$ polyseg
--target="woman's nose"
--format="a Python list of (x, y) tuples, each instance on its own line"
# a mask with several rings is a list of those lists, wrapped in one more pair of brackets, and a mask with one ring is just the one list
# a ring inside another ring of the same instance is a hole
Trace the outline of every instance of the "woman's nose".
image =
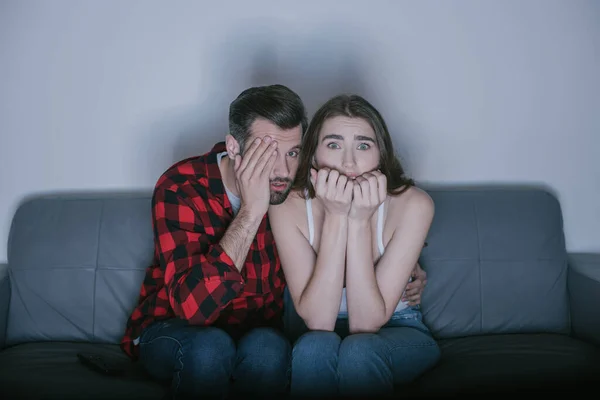
[(350, 167), (354, 166), (355, 162), (354, 161), (354, 156), (351, 151), (346, 151), (345, 153), (344, 151), (343, 162), (343, 167), (346, 169)]

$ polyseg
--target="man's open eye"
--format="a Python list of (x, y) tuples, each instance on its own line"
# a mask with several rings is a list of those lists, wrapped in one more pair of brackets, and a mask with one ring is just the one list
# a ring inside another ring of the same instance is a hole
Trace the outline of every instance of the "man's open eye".
[(286, 154), (290, 157), (294, 157), (294, 158), (298, 156), (299, 155), (299, 151), (297, 150), (294, 150), (290, 151)]
[(331, 149), (339, 149), (340, 147), (337, 143), (333, 142), (331, 142), (327, 144), (327, 147)]
[(370, 147), (370, 145), (366, 143), (361, 143), (360, 145), (359, 143), (358, 149), (361, 150), (368, 150)]

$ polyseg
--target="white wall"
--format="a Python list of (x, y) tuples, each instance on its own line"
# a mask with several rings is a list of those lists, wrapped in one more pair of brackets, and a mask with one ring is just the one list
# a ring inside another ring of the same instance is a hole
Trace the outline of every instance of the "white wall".
[(537, 184), (553, 189), (562, 203), (568, 247), (570, 251), (600, 251), (600, 2), (592, 0), (436, 1), (220, 1), (134, 1), (2, 0), (0, 8), (0, 261), (6, 261), (6, 241), (12, 215), (22, 198), (40, 192), (95, 190), (151, 189), (161, 172), (175, 161), (205, 151), (226, 133), (228, 104), (242, 90), (251, 85), (280, 82), (296, 90), (305, 100), (311, 114), (322, 101), (339, 92), (354, 91), (364, 95), (381, 109), (393, 132), (394, 140), (410, 174), (422, 183), (482, 183), (499, 182)]

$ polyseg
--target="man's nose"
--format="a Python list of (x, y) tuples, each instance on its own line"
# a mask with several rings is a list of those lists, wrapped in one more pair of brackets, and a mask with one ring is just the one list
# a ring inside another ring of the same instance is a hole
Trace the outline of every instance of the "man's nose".
[(287, 162), (286, 156), (278, 151), (273, 169), (271, 178), (279, 177), (280, 178), (285, 178), (289, 177), (290, 171)]

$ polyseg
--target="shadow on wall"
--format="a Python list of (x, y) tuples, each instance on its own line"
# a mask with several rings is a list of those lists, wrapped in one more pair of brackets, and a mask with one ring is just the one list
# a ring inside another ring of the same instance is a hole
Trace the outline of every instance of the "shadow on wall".
[(364, 70), (362, 63), (369, 59), (356, 50), (367, 48), (365, 38), (353, 37), (346, 27), (329, 26), (307, 32), (287, 33), (281, 22), (269, 21), (259, 24), (255, 21), (250, 21), (247, 26), (241, 27), (233, 34), (228, 37), (215, 38), (206, 54), (201, 54), (202, 65), (197, 67), (201, 72), (198, 102), (186, 107), (159, 113), (157, 119), (146, 124), (147, 130), (142, 136), (153, 143), (143, 145), (151, 154), (140, 154), (137, 165), (148, 166), (152, 159), (159, 160), (162, 165), (150, 165), (147, 173), (152, 175), (143, 177), (154, 182), (164, 170), (177, 161), (206, 152), (217, 142), (223, 140), (228, 130), (228, 113), (230, 104), (240, 92), (249, 87), (276, 83), (286, 85), (298, 93), (306, 105), (309, 118), (319, 106), (332, 96), (342, 93), (356, 93), (369, 97), (363, 82)]
[[(378, 87), (366, 83), (370, 74), (377, 73), (377, 58), (370, 51), (374, 47), (367, 37), (352, 33), (361, 31), (349, 26), (328, 25), (319, 29), (311, 28), (301, 32), (286, 32), (285, 26), (277, 26), (280, 22), (267, 21), (264, 25), (251, 20), (246, 27), (241, 27), (232, 35), (218, 38), (200, 58), (204, 62), (197, 66), (202, 73), (197, 102), (188, 106), (159, 112), (155, 120), (148, 121), (144, 133), (144, 150), (135, 152), (131, 157), (137, 157), (135, 165), (140, 166), (147, 181), (155, 182), (163, 171), (177, 161), (206, 152), (227, 133), (229, 104), (241, 91), (252, 86), (280, 83), (289, 87), (302, 97), (310, 117), (319, 106), (332, 96), (342, 93), (355, 93), (363, 96), (381, 110), (394, 139), (396, 150), (410, 176), (411, 159), (420, 156), (416, 127), (401, 111), (394, 111), (394, 105), (383, 104), (386, 97), (377, 90), (394, 91), (393, 87)], [(32, 200), (49, 197), (80, 198), (144, 197), (151, 196), (153, 187), (141, 190), (101, 190), (44, 192), (33, 193), (20, 200), (18, 207)], [(441, 184), (416, 182), (424, 190), (468, 190), (493, 189), (542, 190), (559, 199), (557, 191), (542, 183), (493, 183)], [(406, 163), (404, 154), (411, 154)]]

